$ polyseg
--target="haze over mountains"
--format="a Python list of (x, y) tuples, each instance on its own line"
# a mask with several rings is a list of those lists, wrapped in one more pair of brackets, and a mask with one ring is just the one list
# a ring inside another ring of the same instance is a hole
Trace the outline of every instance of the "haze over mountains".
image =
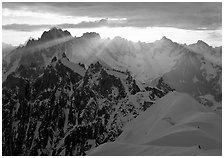
[[(39, 39), (29, 39), (26, 44), (4, 53), (2, 69), (3, 74), (3, 155), (85, 155), (89, 153), (93, 155), (126, 155), (133, 149), (133, 155), (189, 155), (193, 154), (200, 155), (221, 155), (221, 130), (222, 90), (221, 86), (222, 76), (222, 47), (211, 47), (202, 41), (189, 45), (178, 44), (165, 37), (153, 43), (135, 42), (129, 41), (121, 37), (102, 39), (98, 33), (88, 32), (79, 37), (72, 37), (68, 31), (56, 27), (44, 32)], [(193, 140), (186, 144), (179, 142), (172, 144), (173, 139)], [(162, 129), (167, 132), (153, 136)], [(114, 140), (114, 144), (100, 145)], [(118, 152), (112, 153), (106, 151), (114, 149)], [(142, 128), (146, 124), (150, 129)], [(142, 120), (150, 120), (142, 124)], [(215, 127), (214, 131), (210, 131), (211, 127)], [(157, 153), (157, 149), (165, 152)], [(197, 126), (203, 127), (197, 130)], [(126, 148), (120, 152), (120, 148)], [(154, 126), (155, 122), (160, 123)]]
[(3, 41), (2, 46), (2, 56), (3, 58), (14, 49), (16, 48), (10, 44), (4, 43)]

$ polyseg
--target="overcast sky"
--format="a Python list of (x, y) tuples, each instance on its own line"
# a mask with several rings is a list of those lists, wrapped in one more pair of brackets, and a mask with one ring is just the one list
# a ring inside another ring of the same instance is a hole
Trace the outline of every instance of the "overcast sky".
[[(16, 45), (23, 43), (30, 37), (40, 37), (43, 31), (55, 26), (57, 26), (70, 31), (73, 36), (81, 36), (82, 33), (86, 31), (95, 31), (101, 34), (102, 37), (107, 37), (122, 36), (130, 40), (137, 41), (152, 42), (164, 36), (166, 36), (176, 42), (187, 44), (197, 42), (197, 40), (203, 40), (209, 44), (215, 46), (220, 46), (222, 38), (221, 30), (222, 30), (222, 3), (173, 3), (169, 2), (163, 3), (86, 3), (64, 3), (60, 2), (54, 3), (20, 3), (8, 3), (4, 2), (2, 5), (3, 42), (10, 43)], [(16, 38), (12, 38), (13, 35)]]

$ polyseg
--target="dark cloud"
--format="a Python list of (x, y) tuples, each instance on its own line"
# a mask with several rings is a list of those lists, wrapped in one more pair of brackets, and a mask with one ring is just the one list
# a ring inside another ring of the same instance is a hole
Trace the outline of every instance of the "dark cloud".
[(112, 23), (114, 24), (91, 22), (83, 22), (78, 24), (69, 24), (70, 27), (95, 27), (104, 25), (109, 26), (125, 26), (142, 27), (146, 27), (159, 26), (164, 27), (166, 26), (193, 30), (203, 28), (210, 29), (214, 29), (221, 28), (222, 24), (222, 2), (216, 2), (213, 3), (209, 2), (202, 2), (194, 3), (196, 2), (186, 3), (187, 2), (181, 3), (166, 2), (160, 3), (154, 3), (150, 2), (146, 3), (87, 3), (73, 3), (69, 2), (63, 3), (62, 2), (50, 3), (9, 3), (4, 2), (2, 5), (3, 8), (14, 9), (28, 10), (45, 13), (46, 12), (56, 13), (61, 15), (76, 16), (84, 16), (106, 18), (127, 18), (126, 22), (121, 24), (119, 23)]

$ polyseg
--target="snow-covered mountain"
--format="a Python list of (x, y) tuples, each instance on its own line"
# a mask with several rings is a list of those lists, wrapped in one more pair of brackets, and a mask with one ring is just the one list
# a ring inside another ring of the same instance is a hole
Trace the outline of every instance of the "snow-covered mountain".
[[(176, 120), (176, 113), (191, 118), (191, 112), (201, 116), (205, 109), (213, 111), (220, 116), (222, 112), (221, 103), (222, 99), (221, 80), (222, 67), (203, 55), (210, 52), (203, 48), (206, 53), (199, 52), (191, 46), (181, 45), (165, 37), (153, 43), (134, 42), (118, 37), (111, 39), (102, 39), (99, 34), (92, 32), (86, 33), (79, 37), (72, 37), (70, 33), (59, 28), (53, 28), (48, 31), (45, 31), (39, 39), (29, 39), (25, 45), (16, 48), (3, 58), (2, 109), (3, 120), (2, 125), (3, 155), (86, 155), (102, 144), (115, 141), (117, 145), (125, 149), (126, 142), (117, 142), (132, 128), (127, 129), (129, 123), (139, 119), (142, 113), (152, 119), (160, 115), (159, 111), (170, 109), (164, 114), (174, 111), (173, 116)], [(148, 154), (156, 155), (157, 151), (161, 149), (167, 155), (179, 154), (187, 155), (193, 150), (196, 155), (217, 154), (216, 149), (214, 152), (198, 151), (198, 147), (155, 147), (151, 144), (146, 146), (131, 144), (126, 150), (137, 147), (139, 152), (132, 154), (145, 154), (142, 149), (149, 150)], [(163, 127), (163, 123), (154, 127), (166, 130), (167, 125)], [(216, 52), (221, 53), (221, 48), (210, 48)], [(186, 112), (177, 110), (181, 108), (186, 108)], [(179, 135), (174, 135), (175, 139), (179, 139)], [(137, 126), (136, 133), (141, 132)], [(179, 92), (189, 94), (183, 96)], [(163, 101), (156, 101), (164, 97)], [(178, 92), (170, 94), (173, 90)], [(208, 135), (213, 140), (214, 136)], [(218, 133), (221, 128), (217, 127)], [(173, 153), (176, 149), (178, 152)]]
[[(56, 28), (52, 28), (52, 29), (43, 33), (40, 39), (36, 40), (32, 39), (27, 42), (26, 46), (20, 47), (12, 53), (4, 58), (3, 63), (3, 68), (7, 75), (3, 75), (3, 81), (8, 74), (7, 71), (11, 72), (15, 70), (15, 65), (28, 64), (35, 61), (39, 66), (48, 65), (52, 57), (53, 56), (65, 51), (69, 59), (73, 62), (78, 63), (82, 63), (87, 67), (93, 62), (98, 59), (103, 61), (115, 69), (123, 71), (127, 69), (130, 71), (133, 77), (142, 82), (147, 82), (157, 78), (172, 70), (182, 56), (189, 54), (191, 52), (211, 62), (216, 65), (220, 65), (221, 48), (214, 48), (201, 41), (188, 46), (176, 43), (165, 37), (153, 43), (133, 42), (116, 36), (114, 39), (102, 39), (99, 34), (93, 32), (85, 33), (80, 37), (72, 37), (69, 32)], [(208, 57), (210, 53), (210, 57)]]
[(222, 126), (221, 128), (222, 116), (205, 107), (188, 95), (182, 93), (174, 92), (167, 95), (161, 99), (156, 101), (156, 104), (153, 105), (148, 109), (126, 125), (122, 134), (118, 137), (116, 141), (112, 143), (106, 143), (98, 147), (90, 152), (89, 155), (113, 156), (124, 155), (122, 156), (141, 155), (158, 155), (162, 156), (166, 155), (170, 156), (173, 155), (187, 155), (191, 156), (196, 155), (221, 155), (222, 145)]
[(161, 90), (156, 87), (147, 87), (147, 89), (140, 89), (135, 80), (128, 71), (124, 72), (115, 70), (100, 60), (96, 61), (89, 66), (87, 70), (82, 64), (77, 64), (70, 62), (65, 53), (61, 53), (61, 56), (52, 58), (51, 63), (44, 68), (40, 69), (36, 67), (27, 67), (22, 65), (13, 73), (11, 73), (3, 83), (3, 155), (84, 155), (91, 149), (103, 143), (113, 141), (120, 135), (123, 130), (124, 125), (154, 104), (155, 100), (162, 97), (172, 90), (168, 86), (164, 86)]
[(101, 39), (99, 35), (95, 33), (86, 33), (81, 37), (73, 40), (70, 44), (71, 45), (67, 51), (69, 56), (73, 62), (81, 61), (88, 66), (90, 64), (97, 59), (101, 59), (110, 66), (118, 70), (126, 71), (124, 70), (128, 69), (135, 78), (141, 81), (145, 81), (159, 77), (162, 74), (171, 70), (172, 66), (174, 66), (177, 59), (181, 56), (183, 48), (176, 43), (174, 43), (170, 40), (164, 37), (159, 41), (157, 41), (153, 44), (149, 44), (140, 42), (135, 42), (129, 41), (120, 37), (116, 37), (113, 39)]
[(37, 68), (38, 67), (43, 67), (49, 64), (51, 60), (52, 57), (56, 55), (57, 57), (61, 53), (65, 51), (65, 43), (71, 39), (72, 38), (71, 34), (67, 31), (63, 31), (57, 28), (53, 28), (48, 31), (45, 31), (42, 35), (38, 40), (33, 39), (29, 39), (24, 46), (20, 46), (15, 49), (3, 58), (3, 68), (2, 66), (3, 72), (3, 80), (4, 82), (8, 75), (14, 71), (21, 65), (28, 67), (32, 64), (35, 64)]
[[(180, 92), (188, 93), (200, 102), (204, 104), (213, 108), (214, 109), (221, 108), (222, 94), (222, 67), (211, 62), (202, 56), (189, 51), (190, 52), (186, 53), (179, 58), (178, 62), (174, 65), (170, 71), (165, 73), (162, 75), (165, 83), (166, 83), (176, 90)], [(156, 80), (152, 81), (156, 83), (157, 83)]]

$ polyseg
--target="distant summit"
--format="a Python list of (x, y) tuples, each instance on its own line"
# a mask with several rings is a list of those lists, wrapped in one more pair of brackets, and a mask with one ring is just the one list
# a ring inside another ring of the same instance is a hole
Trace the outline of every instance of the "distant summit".
[(25, 44), (24, 45), (28, 47), (30, 46), (34, 46), (35, 45), (37, 40), (31, 37), (25, 42)]
[(54, 28), (52, 28), (48, 31), (44, 31), (41, 37), (41, 41), (48, 41), (53, 40), (58, 38), (62, 38), (67, 36), (71, 36), (70, 31), (69, 33), (66, 29), (64, 32), (61, 28), (52, 27)]
[(170, 39), (165, 36), (164, 36), (159, 40), (157, 40), (153, 43), (155, 44), (160, 46), (161, 45), (165, 45), (163, 44), (168, 45), (176, 43), (174, 42)]
[(213, 48), (213, 47), (208, 45), (208, 44), (201, 40), (198, 40), (197, 43), (191, 44), (187, 46), (188, 49), (198, 54), (202, 54), (205, 58), (213, 63), (218, 64), (216, 65), (221, 65), (222, 63), (222, 59), (221, 54), (222, 56), (221, 48), (223, 47), (219, 47)]
[(198, 40), (197, 43), (199, 45), (210, 46), (208, 44), (201, 40)]
[(165, 36), (164, 35), (160, 41), (164, 42), (173, 43), (173, 41)]
[(163, 36), (161, 40), (171, 40), (169, 39), (165, 36)]
[(89, 38), (101, 38), (99, 34), (95, 32), (85, 32), (87, 33), (82, 33), (84, 34), (80, 37)]
[(38, 38), (38, 40), (31, 37), (26, 41), (24, 45), (27, 47), (33, 47), (44, 42), (47, 42), (56, 40), (66, 37), (71, 37), (72, 39), (71, 33), (66, 30), (64, 31), (60, 28), (52, 27), (54, 28), (52, 28), (48, 31), (44, 31), (42, 35), (41, 34), (41, 38)]

